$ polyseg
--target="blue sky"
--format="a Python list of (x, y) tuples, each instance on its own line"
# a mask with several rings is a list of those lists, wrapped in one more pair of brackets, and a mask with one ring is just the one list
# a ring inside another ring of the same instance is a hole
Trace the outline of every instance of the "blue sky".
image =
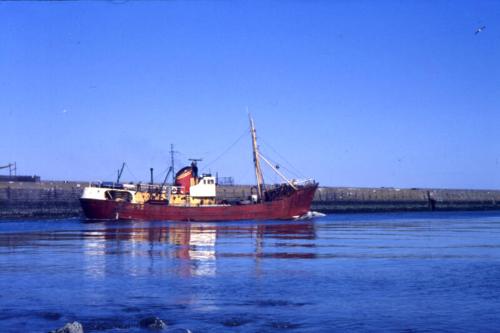
[[(202, 168), (233, 144), (248, 128), (247, 107), (254, 117), (263, 153), (297, 174), (316, 178), (322, 185), (475, 188), (500, 188), (500, 1), (173, 1), (159, 2), (0, 2), (0, 114), (3, 134), (0, 143), (0, 164), (17, 161), (20, 174), (40, 174), (43, 179), (96, 180), (112, 179), (123, 161), (127, 162), (124, 180), (147, 180), (150, 166), (160, 173), (168, 168), (170, 142), (177, 149), (176, 162), (184, 164), (189, 157), (203, 158)], [(237, 142), (227, 153), (206, 167), (206, 171), (234, 177), (239, 184), (254, 182), (249, 134)], [(484, 25), (486, 29), (475, 36), (474, 30)], [(278, 179), (269, 173), (270, 182)]]

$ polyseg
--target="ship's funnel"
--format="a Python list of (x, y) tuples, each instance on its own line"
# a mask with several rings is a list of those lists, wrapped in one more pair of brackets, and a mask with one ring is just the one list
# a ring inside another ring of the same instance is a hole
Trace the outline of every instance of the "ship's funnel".
[(191, 184), (191, 180), (193, 177), (193, 170), (191, 166), (188, 166), (183, 168), (176, 173), (175, 184), (175, 186), (179, 186), (183, 187), (183, 193), (189, 193)]

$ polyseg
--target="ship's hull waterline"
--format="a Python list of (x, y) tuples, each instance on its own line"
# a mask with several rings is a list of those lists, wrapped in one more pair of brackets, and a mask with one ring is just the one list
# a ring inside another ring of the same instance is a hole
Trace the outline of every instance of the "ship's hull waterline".
[(101, 200), (84, 198), (80, 199), (84, 214), (88, 219), (111, 220), (150, 220), (189, 221), (209, 222), (224, 221), (247, 220), (290, 219), (294, 219), (307, 213), (310, 209), (311, 203), (318, 185), (314, 184), (299, 188), (288, 196), (273, 201), (254, 204), (240, 205), (225, 205), (203, 206), (192, 207), (186, 206), (174, 206), (156, 202), (140, 204), (108, 200)]

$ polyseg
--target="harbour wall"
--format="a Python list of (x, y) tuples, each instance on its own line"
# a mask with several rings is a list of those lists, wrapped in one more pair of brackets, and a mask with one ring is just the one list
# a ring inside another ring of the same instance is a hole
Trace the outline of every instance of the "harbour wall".
[[(345, 212), (380, 212), (403, 211), (480, 210), (500, 210), (500, 190), (470, 190), (448, 189), (413, 189), (379, 188), (320, 187), (316, 193), (312, 206), (313, 210), (326, 213)], [(35, 183), (31, 182), (0, 182), (0, 219), (21, 218), (55, 218), (80, 217), (82, 213), (78, 200), (88, 182), (43, 181)], [(217, 195), (220, 199), (233, 200), (247, 198), (252, 192), (251, 186), (241, 185), (232, 186), (218, 186)]]
[(86, 182), (43, 181), (45, 182), (0, 182), (0, 219), (19, 218), (55, 218), (78, 217), (82, 214), (80, 205), (78, 200), (82, 193), (84, 187), (89, 184)]
[[(368, 188), (329, 187), (319, 187), (316, 193), (312, 205), (312, 210), (328, 213), (341, 212), (379, 212), (402, 211), (434, 211), (457, 210), (500, 210), (500, 190), (477, 190), (455, 189), (428, 189)], [(218, 196), (229, 198), (248, 197), (251, 193), (251, 186), (232, 186), (228, 187), (221, 187), (218, 191)]]

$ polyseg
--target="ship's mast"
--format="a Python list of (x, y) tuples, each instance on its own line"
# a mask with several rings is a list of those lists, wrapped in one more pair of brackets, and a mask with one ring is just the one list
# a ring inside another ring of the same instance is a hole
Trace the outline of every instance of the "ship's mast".
[(175, 178), (174, 163), (174, 147), (172, 143), (170, 146), (170, 152), (171, 164), (170, 169), (172, 173), (172, 186), (175, 182)]
[(262, 190), (263, 182), (263, 178), (261, 169), (260, 164), (258, 148), (256, 136), (256, 131), (254, 126), (254, 122), (250, 115), (249, 113), (249, 117), (251, 132), (253, 152), (253, 158), (255, 170), (257, 186), (258, 196), (259, 200), (262, 199), (263, 195), (263, 188)]

